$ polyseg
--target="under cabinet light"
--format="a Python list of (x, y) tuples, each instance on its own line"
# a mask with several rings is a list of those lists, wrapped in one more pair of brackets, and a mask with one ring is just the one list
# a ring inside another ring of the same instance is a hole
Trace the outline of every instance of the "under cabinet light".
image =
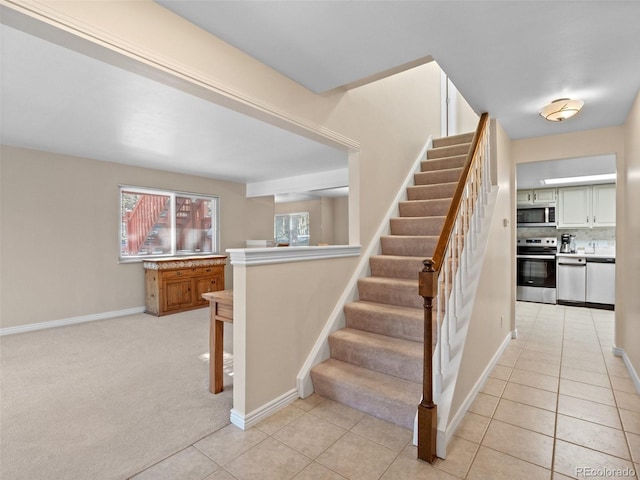
[(550, 185), (566, 183), (580, 183), (591, 182), (612, 181), (616, 181), (616, 173), (610, 174), (602, 174), (583, 176), (567, 177), (559, 178), (543, 179), (542, 183), (546, 185)]

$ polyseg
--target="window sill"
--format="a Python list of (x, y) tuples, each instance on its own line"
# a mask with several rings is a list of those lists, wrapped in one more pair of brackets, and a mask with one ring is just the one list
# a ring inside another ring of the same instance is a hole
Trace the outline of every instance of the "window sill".
[(249, 248), (227, 249), (226, 251), (229, 255), (231, 265), (239, 265), (250, 266), (293, 262), (328, 259), (332, 258), (355, 257), (360, 256), (361, 249), (361, 245), (331, 245), (327, 246), (307, 246), (285, 247), (253, 248)]

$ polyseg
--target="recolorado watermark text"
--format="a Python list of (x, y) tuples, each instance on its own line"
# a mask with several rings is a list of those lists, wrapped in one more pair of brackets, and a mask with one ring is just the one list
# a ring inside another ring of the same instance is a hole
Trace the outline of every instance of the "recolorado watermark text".
[(622, 468), (594, 467), (576, 467), (575, 473), (578, 478), (587, 478), (591, 477), (606, 478), (616, 478), (635, 477), (636, 473), (634, 469), (628, 467)]

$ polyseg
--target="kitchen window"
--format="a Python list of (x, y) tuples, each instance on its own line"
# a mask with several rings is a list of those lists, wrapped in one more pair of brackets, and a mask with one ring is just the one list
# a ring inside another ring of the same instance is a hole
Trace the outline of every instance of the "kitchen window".
[(280, 214), (275, 215), (274, 228), (274, 237), (276, 244), (282, 245), (299, 246), (309, 246), (309, 212), (300, 212), (302, 213)]
[(209, 195), (160, 190), (139, 187), (121, 186), (120, 191), (120, 261), (183, 255), (193, 256), (217, 253), (219, 248), (219, 198)]

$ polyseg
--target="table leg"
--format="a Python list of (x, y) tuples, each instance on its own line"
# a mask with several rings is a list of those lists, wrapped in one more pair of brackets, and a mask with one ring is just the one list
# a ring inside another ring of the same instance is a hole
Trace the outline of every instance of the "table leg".
[(216, 307), (212, 308), (210, 323), (210, 384), (209, 388), (211, 393), (217, 394), (223, 391), (223, 344), (224, 322), (215, 319)]

